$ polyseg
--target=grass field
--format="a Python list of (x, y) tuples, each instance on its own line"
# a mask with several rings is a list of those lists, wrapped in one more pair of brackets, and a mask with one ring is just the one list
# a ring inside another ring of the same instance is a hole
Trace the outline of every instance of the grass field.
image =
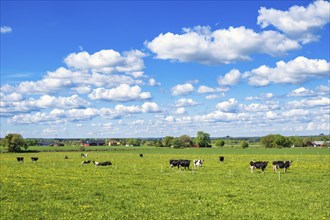
[[(233, 149), (229, 148), (217, 149), (177, 149), (142, 147), (140, 148), (114, 148), (108, 151), (87, 152), (89, 160), (103, 161), (109, 160), (114, 164), (110, 167), (96, 167), (92, 164), (81, 166), (80, 152), (48, 152), (11, 154), (11, 153), (0, 154), (0, 188), (1, 192), (0, 201), (0, 219), (282, 219), (330, 219), (330, 164), (329, 149)], [(287, 172), (274, 173), (270, 164), (263, 175), (259, 170), (252, 174), (249, 170), (249, 162), (253, 160), (293, 160), (293, 164)], [(169, 159), (204, 159), (204, 167), (200, 169), (180, 170), (169, 168)], [(25, 156), (25, 162), (19, 164), (16, 160), (16, 156)], [(225, 162), (221, 164), (218, 160), (219, 155), (225, 155)], [(32, 163), (29, 159), (34, 156), (40, 157), (38, 162)], [(144, 157), (140, 158), (138, 153), (143, 153)], [(63, 159), (65, 155), (69, 157), (68, 161)]]

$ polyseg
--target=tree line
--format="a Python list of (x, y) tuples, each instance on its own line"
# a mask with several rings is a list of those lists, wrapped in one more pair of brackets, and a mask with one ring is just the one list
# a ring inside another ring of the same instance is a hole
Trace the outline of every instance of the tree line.
[[(226, 139), (219, 139), (211, 140), (210, 134), (206, 133), (202, 131), (198, 131), (195, 138), (189, 137), (191, 136), (185, 134), (178, 137), (168, 136), (159, 139), (155, 139), (143, 140), (136, 138), (120, 139), (116, 139), (121, 145), (138, 146), (142, 145), (147, 146), (164, 147), (181, 148), (200, 147), (204, 148), (208, 147), (212, 147), (212, 143), (216, 147), (224, 147), (226, 144)], [(266, 148), (278, 148), (299, 147), (303, 147), (312, 146), (312, 142), (316, 140), (320, 140), (324, 141), (329, 145), (330, 136), (328, 135), (320, 134), (317, 138), (313, 137), (283, 136), (279, 134), (271, 134), (261, 138), (259, 143)], [(19, 134), (8, 134), (5, 138), (1, 139), (0, 144), (3, 147), (9, 151), (7, 152), (20, 152), (28, 149), (29, 146), (38, 146), (38, 139), (25, 139)], [(248, 139), (245, 138), (240, 140), (235, 140), (235, 144), (239, 144), (240, 147), (244, 149), (249, 147), (250, 144)], [(74, 140), (69, 140), (65, 145), (71, 146), (76, 145), (80, 141)], [(58, 140), (54, 140), (53, 143), (58, 144), (61, 142)]]

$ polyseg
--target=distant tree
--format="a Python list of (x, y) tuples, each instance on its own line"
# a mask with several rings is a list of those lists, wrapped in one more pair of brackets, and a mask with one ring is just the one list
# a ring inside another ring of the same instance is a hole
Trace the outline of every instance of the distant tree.
[(303, 138), (295, 136), (291, 137), (289, 137), (290, 141), (292, 144), (292, 146), (297, 147), (305, 147), (308, 145), (305, 145), (304, 140)]
[(171, 147), (176, 148), (182, 148), (183, 147), (183, 143), (181, 142), (179, 138), (175, 138), (171, 140)]
[(23, 138), (20, 134), (8, 134), (3, 140), (3, 146), (10, 152), (19, 152), (23, 150), (24, 149), (25, 151), (28, 147), (28, 146)]
[(274, 148), (285, 147), (285, 148), (293, 146), (289, 138), (278, 134), (271, 134), (266, 136), (261, 139), (261, 143), (267, 148)]
[(186, 148), (191, 147), (193, 146), (193, 142), (190, 136), (186, 135), (181, 135), (179, 138), (180, 141), (182, 145), (182, 147)]
[(225, 145), (225, 141), (221, 140), (222, 139), (217, 139), (215, 142), (215, 146), (218, 147), (223, 147)]
[(244, 140), (240, 142), (240, 146), (244, 149), (249, 147), (249, 145), (247, 141)]
[(163, 147), (162, 142), (161, 140), (157, 140), (156, 142), (155, 140), (155, 146), (158, 147)]
[(26, 144), (29, 146), (37, 146), (38, 144), (38, 140), (36, 139), (25, 139)]
[(209, 147), (211, 142), (210, 135), (207, 133), (201, 132), (203, 131), (198, 131), (197, 134), (197, 138), (196, 136), (195, 143), (200, 147)]
[(170, 147), (171, 145), (171, 141), (175, 138), (171, 136), (166, 136), (162, 141), (162, 145), (165, 147)]
[(141, 142), (139, 139), (133, 138), (129, 138), (131, 139), (127, 139), (126, 144), (134, 146), (140, 146)]

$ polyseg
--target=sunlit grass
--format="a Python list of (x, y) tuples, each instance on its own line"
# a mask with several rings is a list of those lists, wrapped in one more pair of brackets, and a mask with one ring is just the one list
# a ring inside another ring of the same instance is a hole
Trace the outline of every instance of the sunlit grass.
[[(114, 165), (110, 167), (96, 167), (92, 164), (81, 166), (80, 152), (58, 152), (19, 154), (0, 154), (0, 187), (1, 193), (0, 200), (0, 209), (1, 217), (5, 219), (161, 219), (275, 219), (283, 218), (292, 219), (329, 219), (330, 166), (329, 155), (329, 150), (311, 149), (284, 149), (272, 151), (261, 151), (230, 149), (162, 149), (149, 148), (127, 151), (89, 152), (88, 159), (100, 161), (110, 160)], [(252, 174), (249, 170), (248, 164), (251, 159), (258, 160), (293, 160), (293, 164), (287, 173), (273, 173), (270, 164), (263, 175), (259, 170)], [(206, 161), (202, 169), (185, 171), (169, 168), (168, 159), (192, 159), (202, 158)], [(25, 156), (25, 162), (19, 164), (16, 160), (16, 156)], [(32, 156), (39, 156), (39, 161), (33, 163), (28, 159)], [(218, 155), (225, 155), (225, 162), (221, 164), (218, 160)], [(140, 158), (138, 153), (143, 153), (144, 157)], [(69, 156), (68, 160), (64, 160), (64, 155)]]

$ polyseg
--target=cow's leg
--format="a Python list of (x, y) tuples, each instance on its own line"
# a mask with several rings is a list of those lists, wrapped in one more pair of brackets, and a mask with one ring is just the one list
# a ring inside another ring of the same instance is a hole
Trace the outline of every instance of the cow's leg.
[(250, 170), (252, 174), (253, 173), (254, 167), (252, 166), (250, 166)]

